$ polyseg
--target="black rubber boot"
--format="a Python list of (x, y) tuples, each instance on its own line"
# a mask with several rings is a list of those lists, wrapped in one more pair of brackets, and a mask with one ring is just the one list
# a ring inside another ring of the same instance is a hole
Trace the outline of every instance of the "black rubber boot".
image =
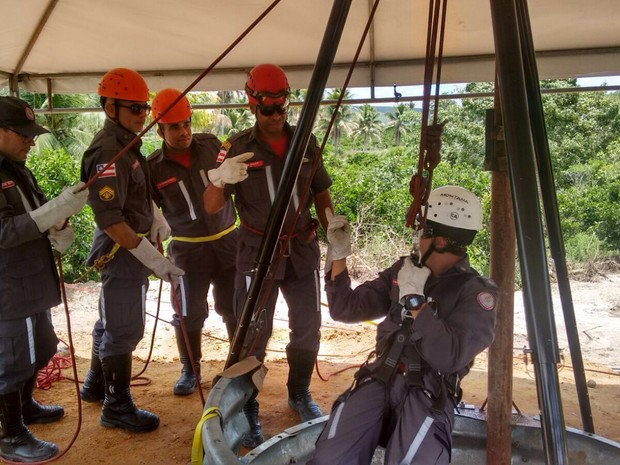
[(26, 425), (31, 424), (37, 424), (50, 423), (61, 419), (64, 415), (64, 409), (62, 406), (50, 405), (42, 405), (33, 398), (33, 392), (36, 384), (37, 372), (35, 375), (28, 380), (22, 389), (22, 415), (23, 421)]
[(99, 355), (99, 350), (100, 340), (93, 339), (91, 354), (91, 365), (86, 377), (80, 390), (80, 396), (83, 401), (90, 402), (103, 402), (105, 395), (105, 385), (101, 361)]
[(132, 399), (130, 391), (131, 369), (132, 360), (131, 353), (106, 357), (102, 361), (102, 365), (105, 382), (105, 395), (100, 422), (101, 426), (122, 428), (134, 432), (147, 432), (156, 429), (159, 425), (159, 417), (155, 414), (145, 410), (138, 409)]
[(259, 404), (255, 396), (247, 401), (243, 408), (247, 420), (250, 428), (249, 432), (245, 434), (242, 441), (242, 445), (247, 448), (254, 448), (263, 443), (264, 442), (264, 438), (258, 416), (259, 412)]
[(47, 460), (55, 456), (59, 453), (58, 447), (53, 443), (37, 439), (29, 430), (23, 422), (21, 407), (21, 393), (18, 391), (13, 393), (0, 395), (0, 457), (9, 461), (30, 463)]
[(197, 386), (196, 375), (200, 378), (201, 342), (202, 330), (186, 330), (190, 349), (194, 362), (195, 372), (192, 366), (187, 346), (180, 326), (174, 326), (175, 330), (176, 340), (181, 362), (183, 366), (180, 377), (174, 386), (173, 393), (181, 396), (193, 394)]
[(317, 352), (287, 348), (287, 358), (289, 366), (289, 374), (287, 384), (289, 397), (288, 401), (289, 407), (298, 412), (303, 423), (320, 417), (324, 414), (311, 397), (309, 387), (317, 356)]

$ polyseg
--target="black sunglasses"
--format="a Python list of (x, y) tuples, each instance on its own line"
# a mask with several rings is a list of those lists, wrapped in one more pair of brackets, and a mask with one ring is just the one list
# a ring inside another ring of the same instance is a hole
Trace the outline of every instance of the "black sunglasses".
[(275, 105), (267, 106), (257, 105), (258, 109), (260, 110), (261, 114), (268, 117), (273, 115), (276, 111), (279, 115), (281, 115), (285, 114), (288, 110), (288, 106), (280, 105)]
[(147, 112), (147, 113), (151, 110), (151, 106), (147, 104), (140, 104), (136, 103), (128, 105), (122, 105), (119, 103), (115, 104), (119, 107), (126, 108), (130, 110), (132, 114), (136, 115), (140, 115), (143, 112)]
[(31, 141), (35, 142), (38, 136), (29, 136), (25, 135), (20, 132), (13, 129), (9, 127), (6, 127), (6, 129), (16, 134), (26, 141), (26, 142)]

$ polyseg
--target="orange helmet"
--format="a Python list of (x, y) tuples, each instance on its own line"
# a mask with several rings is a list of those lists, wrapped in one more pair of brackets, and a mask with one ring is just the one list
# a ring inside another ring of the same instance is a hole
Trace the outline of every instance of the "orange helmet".
[(98, 87), (98, 94), (99, 96), (132, 101), (148, 101), (149, 99), (147, 84), (141, 75), (135, 71), (125, 68), (114, 68), (106, 73), (102, 78)]
[(286, 75), (280, 67), (274, 64), (261, 64), (256, 66), (248, 73), (245, 88), (250, 104), (260, 104), (265, 106), (276, 105), (287, 105), (290, 89)]
[[(175, 105), (166, 112), (163, 115), (159, 120), (160, 123), (168, 124), (187, 120), (187, 119), (191, 118), (192, 112), (191, 106), (185, 94)], [(157, 93), (152, 102), (152, 117), (156, 118), (164, 112), (172, 102), (178, 98), (181, 92), (175, 89), (170, 88), (166, 88)]]

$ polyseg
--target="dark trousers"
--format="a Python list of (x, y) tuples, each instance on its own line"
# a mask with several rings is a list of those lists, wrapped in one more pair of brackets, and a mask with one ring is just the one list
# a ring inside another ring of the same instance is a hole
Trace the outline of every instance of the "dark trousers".
[(47, 310), (25, 318), (6, 320), (0, 320), (0, 395), (19, 391), (27, 380), (33, 377), (37, 371), (45, 367), (56, 353), (58, 340), (52, 323), (50, 310)]

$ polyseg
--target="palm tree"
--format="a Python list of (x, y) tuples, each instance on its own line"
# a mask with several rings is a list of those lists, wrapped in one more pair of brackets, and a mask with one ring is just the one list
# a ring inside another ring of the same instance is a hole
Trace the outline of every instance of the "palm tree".
[[(330, 136), (335, 149), (337, 152), (343, 134), (347, 136), (352, 133), (353, 127), (354, 111), (351, 105), (341, 105), (333, 123)], [(328, 128), (330, 122), (336, 110), (336, 104), (323, 107), (319, 114), (319, 119), (316, 124), (317, 130), (325, 134)], [(333, 89), (327, 94), (326, 99), (337, 101), (343, 89)], [(348, 100), (352, 98), (351, 92), (347, 89), (344, 94), (343, 100)]]
[(394, 129), (394, 146), (400, 146), (401, 140), (401, 136), (405, 134), (409, 131), (409, 125), (413, 120), (413, 108), (405, 104), (401, 103), (393, 107), (393, 111), (386, 114), (389, 121), (385, 128)]
[[(300, 114), (301, 112), (302, 106), (295, 105), (297, 106), (289, 106), (288, 115), (288, 120), (290, 124), (295, 125), (299, 119)], [(291, 103), (294, 102), (299, 103), (304, 101), (308, 90), (302, 89), (292, 89), (289, 98)]]
[(364, 104), (360, 108), (357, 115), (356, 127), (353, 132), (353, 135), (357, 137), (363, 137), (364, 146), (367, 150), (369, 143), (373, 140), (380, 140), (381, 130), (381, 123), (379, 114), (376, 109), (376, 108), (368, 104)]
[[(102, 127), (105, 120), (105, 115), (101, 110), (87, 113), (61, 113), (45, 114), (38, 116), (39, 122), (51, 132), (41, 136), (38, 140), (37, 146), (33, 149), (35, 154), (42, 150), (62, 149), (78, 160), (87, 148), (95, 135)], [(52, 107), (56, 109), (65, 108), (96, 108), (100, 107), (98, 95), (93, 94), (54, 94), (52, 98)], [(45, 94), (27, 93), (21, 97), (30, 103), (34, 109), (50, 109), (49, 99)]]

